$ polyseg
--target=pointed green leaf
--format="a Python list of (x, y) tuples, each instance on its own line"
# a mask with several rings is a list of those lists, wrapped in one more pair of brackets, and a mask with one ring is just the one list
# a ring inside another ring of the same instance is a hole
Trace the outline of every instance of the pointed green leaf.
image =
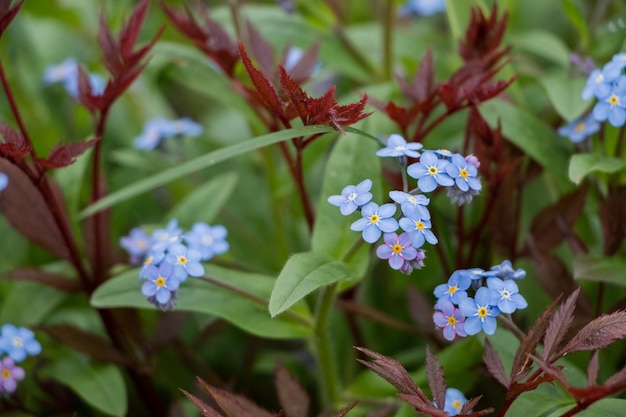
[(528, 52), (558, 64), (565, 68), (569, 68), (570, 64), (569, 58), (571, 53), (564, 42), (557, 36), (547, 31), (541, 30), (533, 30), (519, 33), (511, 38), (514, 48)]
[(82, 219), (95, 213), (172, 181), (205, 169), (218, 163), (257, 149), (297, 137), (306, 136), (322, 133), (328, 133), (336, 131), (333, 127), (316, 125), (285, 130), (264, 135), (211, 152), (137, 182), (114, 192), (96, 202), (88, 207), (79, 214)]
[(347, 280), (351, 278), (351, 272), (347, 265), (339, 261), (335, 261), (327, 255), (315, 252), (306, 252), (293, 255), (287, 262), (276, 280), (270, 299), (269, 308), (271, 316), (275, 317), (289, 308), (316, 289), (341, 280)]
[[(177, 310), (198, 312), (214, 315), (222, 318), (250, 333), (266, 338), (304, 338), (311, 334), (310, 312), (307, 306), (302, 303), (295, 306), (288, 312), (275, 319), (270, 318), (266, 305), (274, 283), (274, 278), (258, 274), (240, 272), (206, 264), (205, 271), (211, 282), (193, 278), (187, 279), (178, 290)], [(129, 307), (155, 309), (141, 293), (141, 283), (138, 279), (138, 269), (132, 269), (104, 283), (92, 294), (91, 303), (96, 308)]]
[(581, 94), (586, 84), (586, 78), (571, 78), (566, 71), (561, 71), (541, 78), (540, 80), (552, 104), (559, 115), (569, 122), (581, 116), (590, 106), (593, 102), (583, 100)]
[[(614, 398), (604, 398), (592, 404), (587, 408), (575, 414), (578, 417), (623, 417), (626, 409), (626, 400)], [(562, 415), (574, 407), (574, 405), (568, 405), (548, 415), (551, 417), (556, 417)]]
[(585, 255), (578, 255), (573, 262), (573, 269), (574, 279), (581, 280), (610, 283), (622, 286), (626, 286), (626, 274), (623, 272), (626, 271), (626, 260), (617, 257), (607, 258)]
[(626, 168), (626, 160), (612, 157), (607, 157), (596, 154), (576, 154), (571, 157), (569, 165), (569, 179), (578, 185), (584, 177), (590, 173), (596, 171), (612, 174), (620, 171)]

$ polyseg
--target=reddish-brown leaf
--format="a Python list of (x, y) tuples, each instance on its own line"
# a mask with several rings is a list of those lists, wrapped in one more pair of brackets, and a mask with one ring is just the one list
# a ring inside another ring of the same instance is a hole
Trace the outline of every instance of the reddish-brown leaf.
[(83, 353), (97, 360), (114, 363), (120, 365), (127, 366), (132, 363), (123, 353), (119, 351), (106, 340), (95, 334), (91, 333), (70, 325), (48, 325), (46, 326), (39, 326), (38, 329), (43, 331), (64, 345)]
[(462, 58), (466, 61), (481, 57), (495, 50), (500, 46), (507, 22), (507, 13), (503, 14), (502, 18), (498, 20), (498, 13), (497, 4), (494, 3), (489, 18), (487, 18), (479, 7), (472, 8), (470, 23), (469, 24), (464, 37), (459, 40), (459, 52)]
[[(283, 90), (289, 99), (294, 110), (298, 117), (302, 120), (305, 125), (309, 122), (311, 116), (309, 112), (309, 96), (304, 91), (298, 83), (291, 78), (282, 65), (279, 68), (279, 79)], [(329, 108), (336, 104), (332, 93), (334, 93), (334, 87), (330, 87), (333, 91), (330, 96), (330, 100), (333, 101)], [(328, 97), (328, 92), (324, 95)]]
[(336, 106), (332, 109), (328, 122), (336, 127), (339, 131), (343, 132), (342, 126), (347, 126), (367, 117), (373, 113), (364, 113), (365, 106), (367, 105), (368, 99), (368, 95), (365, 93), (362, 98), (358, 102), (342, 106)]
[(579, 351), (590, 351), (604, 348), (618, 340), (626, 338), (626, 311), (618, 311), (613, 313), (600, 316), (590, 322), (579, 331), (563, 348), (558, 356)]
[(12, 0), (2, 0), (0, 3), (0, 37), (18, 13), (24, 2), (24, 0), (20, 0), (11, 7)]
[(76, 158), (92, 147), (98, 142), (99, 138), (95, 138), (90, 140), (65, 144), (60, 143), (55, 146), (47, 159), (40, 159), (41, 164), (46, 168), (51, 169), (63, 167), (70, 165), (76, 161)]
[(149, 4), (149, 0), (142, 0), (136, 6), (127, 22), (124, 24), (119, 37), (119, 49), (123, 59), (132, 55), (132, 51), (136, 43), (142, 26), (146, 16)]
[(439, 85), (438, 94), (441, 99), (448, 109), (448, 110), (452, 110), (457, 109), (460, 105), (460, 99), (458, 89), (450, 83), (444, 82)]
[(280, 118), (284, 117), (284, 113), (282, 107), (282, 105), (275, 88), (272, 84), (269, 79), (264, 76), (263, 73), (254, 66), (246, 53), (242, 43), (239, 44), (241, 58), (245, 68), (254, 86), (258, 92), (266, 107), (273, 115)]
[(493, 377), (501, 384), (506, 388), (509, 388), (510, 383), (505, 371), (501, 360), (497, 352), (487, 338), (484, 341), (483, 360), (488, 370)]
[(489, 408), (478, 411), (472, 412), (471, 410), (476, 407), (476, 406), (482, 397), (482, 396), (475, 397), (468, 400), (463, 406), (459, 414), (464, 416), (471, 417), (477, 417), (493, 413), (495, 409)]
[(400, 363), (393, 359), (378, 353), (362, 347), (356, 347), (354, 348), (374, 359), (373, 361), (367, 361), (356, 359), (361, 363), (372, 370), (395, 387), (401, 392), (412, 395), (416, 395), (426, 401), (428, 400), (418, 387), (416, 387), (412, 379), (408, 373)]
[(606, 386), (613, 386), (624, 383), (626, 380), (626, 367), (625, 365), (622, 369), (607, 379), (604, 384)]
[(443, 409), (445, 403), (446, 385), (443, 368), (435, 356), (430, 351), (430, 349), (427, 345), (425, 366), (428, 383), (434, 400), (439, 408)]
[(558, 381), (565, 387), (568, 388), (570, 387), (570, 383), (565, 376), (562, 371), (563, 366), (557, 366), (542, 360), (534, 355), (530, 355), (530, 357), (544, 372), (546, 374)]
[(307, 417), (308, 415), (310, 400), (308, 394), (280, 361), (277, 361), (276, 365), (275, 382), (279, 402), (286, 416), (287, 417)]
[(64, 275), (50, 272), (40, 269), (30, 267), (32, 268), (18, 268), (2, 274), (0, 277), (17, 281), (28, 281), (35, 282), (52, 287), (65, 292), (76, 292), (82, 289), (81, 283), (77, 280)]
[(99, 23), (98, 40), (103, 53), (105, 66), (114, 78), (118, 77), (122, 71), (123, 65), (120, 59), (118, 46), (109, 28), (103, 15), (101, 15)]
[(247, 21), (247, 32), (250, 44), (249, 43), (250, 50), (252, 55), (259, 65), (261, 71), (268, 79), (272, 78), (272, 75), (274, 67), (274, 50), (272, 46), (262, 35), (250, 21)]
[[(516, 398), (523, 393), (531, 391), (535, 389), (540, 385), (544, 383), (548, 383), (553, 381), (555, 379), (551, 376), (546, 374), (541, 374), (540, 376), (529, 381), (521, 383), (513, 382), (507, 391), (505, 399), (507, 400), (512, 400)], [(529, 358), (529, 361), (533, 360)]]
[(5, 141), (0, 143), (0, 156), (11, 158), (15, 160), (21, 160), (32, 150), (32, 146), (26, 140), (21, 133), (18, 132), (10, 126), (5, 123), (0, 121), (0, 135)]
[(366, 417), (390, 417), (396, 412), (398, 407), (394, 405), (390, 404), (388, 404), (366, 415)]
[(563, 304), (561, 304), (552, 317), (546, 331), (544, 338), (544, 348), (542, 354), (542, 359), (547, 360), (556, 349), (567, 333), (574, 319), (574, 312), (578, 296), (580, 292), (580, 288), (577, 288), (567, 299)]
[(434, 417), (449, 417), (448, 413), (436, 407), (429, 401), (425, 401), (420, 397), (414, 394), (399, 393), (398, 397), (407, 403), (412, 406), (418, 411), (429, 416)]
[(201, 400), (184, 390), (180, 389), (183, 393), (194, 405), (201, 412), (204, 417), (222, 417), (221, 414), (205, 403)]
[(339, 410), (337, 413), (333, 414), (333, 416), (331, 417), (343, 417), (347, 415), (349, 411), (351, 411), (357, 404), (357, 402), (353, 402), (351, 403)]
[(587, 386), (592, 386), (597, 384), (597, 380), (599, 369), (599, 358), (598, 351), (595, 351), (592, 355), (587, 367)]
[(516, 75), (505, 81), (499, 81), (491, 83), (485, 83), (477, 87), (468, 98), (472, 104), (477, 105), (488, 100), (497, 96), (503, 92), (507, 88), (517, 79), (517, 75)]
[(0, 209), (10, 224), (29, 240), (37, 244), (62, 259), (70, 259), (70, 252), (44, 198), (39, 190), (31, 181), (28, 176), (15, 165), (4, 158), (0, 158), (0, 171), (7, 175), (9, 183), (0, 196)]
[(413, 98), (417, 102), (423, 102), (428, 98), (435, 89), (435, 76), (434, 61), (432, 51), (429, 47), (420, 62), (419, 68), (413, 79), (413, 86), (409, 91), (403, 90), (406, 96)]
[(230, 393), (230, 392), (213, 387), (209, 385), (202, 380), (198, 378), (198, 380), (203, 388), (209, 393), (223, 411), (230, 417), (274, 417), (276, 416), (263, 409), (246, 398), (242, 396)]

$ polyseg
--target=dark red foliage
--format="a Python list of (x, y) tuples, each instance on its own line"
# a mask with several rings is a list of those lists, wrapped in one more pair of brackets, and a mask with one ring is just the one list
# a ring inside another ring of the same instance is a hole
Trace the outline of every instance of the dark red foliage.
[(270, 112), (276, 117), (282, 120), (286, 120), (286, 115), (282, 103), (274, 86), (268, 78), (259, 70), (253, 65), (244, 48), (242, 43), (239, 44), (239, 49), (244, 66), (256, 90), (259, 99)]
[(580, 292), (580, 288), (577, 288), (557, 310), (552, 316), (549, 324), (545, 332), (544, 343), (544, 348), (542, 354), (542, 359), (547, 360), (554, 352), (567, 333), (574, 319), (574, 312), (578, 296)]
[(623, 242), (626, 237), (626, 186), (614, 186), (609, 188), (606, 198), (602, 199), (599, 218), (602, 226), (603, 238), (603, 249), (604, 255), (609, 256), (614, 255), (622, 246)]
[(498, 20), (498, 12), (497, 3), (494, 3), (490, 16), (486, 17), (481, 9), (477, 7), (472, 8), (470, 23), (463, 38), (459, 41), (459, 53), (462, 58), (467, 61), (485, 56), (498, 49), (506, 28), (508, 13), (504, 13), (500, 20)]
[(437, 359), (431, 352), (429, 347), (427, 346), (425, 366), (426, 368), (426, 373), (429, 385), (434, 400), (441, 408), (445, 403), (446, 385), (443, 368)]
[(275, 383), (280, 404), (286, 417), (308, 417), (310, 401), (308, 394), (306, 392), (293, 376), (289, 373), (287, 369), (282, 363), (278, 361), (276, 366)]
[(12, 0), (0, 0), (0, 37), (19, 11), (25, 0), (20, 0), (11, 7)]
[(48, 158), (46, 159), (40, 159), (39, 161), (43, 167), (50, 169), (58, 168), (67, 166), (75, 162), (76, 158), (95, 145), (99, 140), (99, 138), (95, 138), (90, 140), (65, 144), (59, 143), (52, 149)]
[(76, 292), (82, 289), (82, 287), (79, 281), (63, 275), (46, 271), (41, 269), (31, 267), (29, 268), (20, 268), (14, 269), (1, 275), (3, 278), (18, 281), (28, 281), (35, 282), (52, 287), (61, 291), (68, 292)]
[(4, 140), (4, 141), (0, 143), (0, 156), (16, 161), (22, 160), (27, 154), (31, 152), (32, 148), (31, 144), (24, 138), (24, 136), (5, 123), (0, 121), (0, 134)]
[(483, 361), (491, 375), (501, 384), (506, 388), (508, 388), (510, 384), (509, 380), (504, 369), (502, 362), (496, 350), (491, 344), (487, 338), (484, 341)]

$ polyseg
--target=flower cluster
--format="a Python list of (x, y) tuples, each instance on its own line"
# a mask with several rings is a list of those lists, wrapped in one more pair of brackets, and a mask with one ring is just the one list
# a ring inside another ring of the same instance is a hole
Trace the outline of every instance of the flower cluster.
[(626, 53), (618, 53), (611, 58), (613, 59), (601, 69), (596, 69), (591, 72), (586, 85), (582, 93), (582, 97), (585, 101), (594, 97), (598, 100), (593, 109), (592, 114), (595, 121), (600, 122), (608, 121), (612, 126), (617, 127), (623, 126), (626, 121), (626, 75), (622, 72), (626, 67)]
[(178, 287), (190, 276), (199, 277), (204, 275), (204, 267), (201, 263), (208, 261), (217, 255), (225, 253), (229, 248), (226, 228), (221, 225), (211, 226), (205, 223), (200, 222), (193, 225), (190, 231), (184, 233), (178, 226), (178, 221), (174, 219), (169, 222), (165, 228), (154, 230), (150, 236), (141, 228), (135, 228), (130, 231), (129, 235), (121, 238), (120, 245), (129, 252), (131, 263), (136, 264), (143, 258), (143, 265), (138, 276), (143, 282), (141, 290), (148, 300), (162, 310), (171, 310), (175, 306)]
[[(79, 96), (78, 85), (78, 81), (79, 63), (73, 58), (69, 58), (58, 64), (47, 67), (44, 72), (43, 80), (46, 85), (61, 83), (69, 95), (75, 98)], [(101, 95), (104, 91), (106, 84), (105, 80), (101, 75), (90, 73), (88, 75), (93, 95)]]
[(133, 140), (133, 146), (138, 149), (147, 151), (152, 150), (158, 146), (161, 141), (165, 138), (181, 135), (196, 137), (202, 133), (204, 127), (188, 118), (183, 118), (175, 120), (171, 120), (162, 118), (155, 118), (145, 123), (142, 133)]
[(0, 355), (7, 355), (0, 359), (0, 395), (8, 395), (13, 393), (17, 387), (17, 383), (24, 378), (25, 374), (24, 369), (15, 364), (22, 362), (29, 356), (37, 356), (41, 351), (41, 344), (36, 340), (32, 331), (23, 327), (17, 327), (11, 324), (4, 324), (0, 329)]
[[(457, 335), (463, 337), (476, 334), (482, 331), (489, 335), (493, 335), (497, 327), (496, 318), (500, 313), (510, 314), (519, 309), (527, 308), (527, 302), (520, 293), (515, 280), (522, 279), (525, 275), (525, 271), (521, 269), (514, 270), (510, 261), (506, 260), (487, 271), (477, 268), (455, 271), (450, 277), (447, 283), (439, 285), (434, 289), (434, 294), (438, 300), (435, 306), (436, 310), (433, 316), (434, 323), (439, 328), (443, 329), (443, 334), (446, 339), (452, 341)], [(469, 296), (468, 291), (471, 287), (475, 292), (473, 298)]]
[[(380, 205), (371, 201), (373, 197), (370, 191), (373, 182), (367, 178), (358, 184), (345, 186), (340, 195), (330, 196), (327, 201), (331, 204), (339, 207), (342, 215), (347, 216), (360, 209), (362, 217), (351, 224), (351, 230), (361, 232), (363, 240), (371, 244), (376, 243), (382, 235), (384, 243), (376, 249), (377, 257), (388, 261), (391, 268), (407, 274), (424, 266), (425, 252), (422, 248), (425, 243), (436, 245), (439, 241), (432, 230), (431, 217), (428, 207), (430, 199), (421, 194), (431, 192), (440, 186), (448, 187), (448, 195), (454, 203), (461, 205), (470, 202), (480, 191), (482, 187), (477, 170), (480, 164), (475, 156), (471, 155), (464, 157), (446, 150), (426, 151), (420, 154), (423, 145), (416, 143), (407, 143), (403, 137), (394, 133), (387, 139), (387, 146), (378, 150), (377, 155), (383, 157), (396, 157), (401, 167), (406, 167), (408, 158), (420, 159), (406, 168), (406, 173), (417, 181), (417, 188), (410, 192), (393, 190), (388, 193), (393, 202)], [(397, 219), (395, 216), (399, 205), (401, 214)], [(397, 234), (398, 229), (403, 229), (401, 233)]]

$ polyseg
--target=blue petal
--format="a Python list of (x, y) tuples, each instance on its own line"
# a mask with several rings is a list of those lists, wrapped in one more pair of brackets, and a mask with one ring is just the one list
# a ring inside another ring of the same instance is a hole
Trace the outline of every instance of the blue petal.
[(476, 316), (472, 316), (467, 319), (464, 323), (464, 328), (466, 332), (469, 336), (474, 335), (480, 332), (483, 328), (483, 324), (480, 318)]
[(398, 227), (398, 223), (396, 219), (394, 218), (383, 218), (379, 220), (378, 224), (378, 228), (384, 232), (389, 233), (397, 231)]
[(391, 203), (387, 203), (380, 206), (378, 210), (378, 213), (381, 218), (388, 218), (394, 215), (397, 209), (396, 205)]
[(354, 231), (363, 231), (370, 223), (368, 218), (362, 218), (357, 220), (351, 224), (350, 229)]
[(362, 235), (363, 239), (367, 242), (369, 243), (373, 243), (377, 241), (380, 237), (382, 233), (380, 229), (377, 227), (373, 225), (369, 225), (363, 230)]
[(347, 216), (353, 213), (358, 209), (358, 205), (356, 204), (352, 201), (349, 201), (345, 200), (340, 206), (340, 212), (342, 215)]
[[(483, 323), (483, 328), (484, 332), (488, 335), (492, 335), (495, 333), (497, 326), (497, 322), (495, 318), (494, 317), (486, 316)], [(465, 330), (467, 331), (467, 322), (466, 320)]]
[(164, 288), (161, 288), (159, 292), (155, 295), (157, 300), (160, 304), (164, 304), (168, 302), (171, 298), (171, 294), (169, 290)]
[(418, 188), (423, 192), (430, 192), (436, 189), (437, 187), (437, 182), (432, 176), (428, 175), (429, 176), (421, 176), (418, 181)]

